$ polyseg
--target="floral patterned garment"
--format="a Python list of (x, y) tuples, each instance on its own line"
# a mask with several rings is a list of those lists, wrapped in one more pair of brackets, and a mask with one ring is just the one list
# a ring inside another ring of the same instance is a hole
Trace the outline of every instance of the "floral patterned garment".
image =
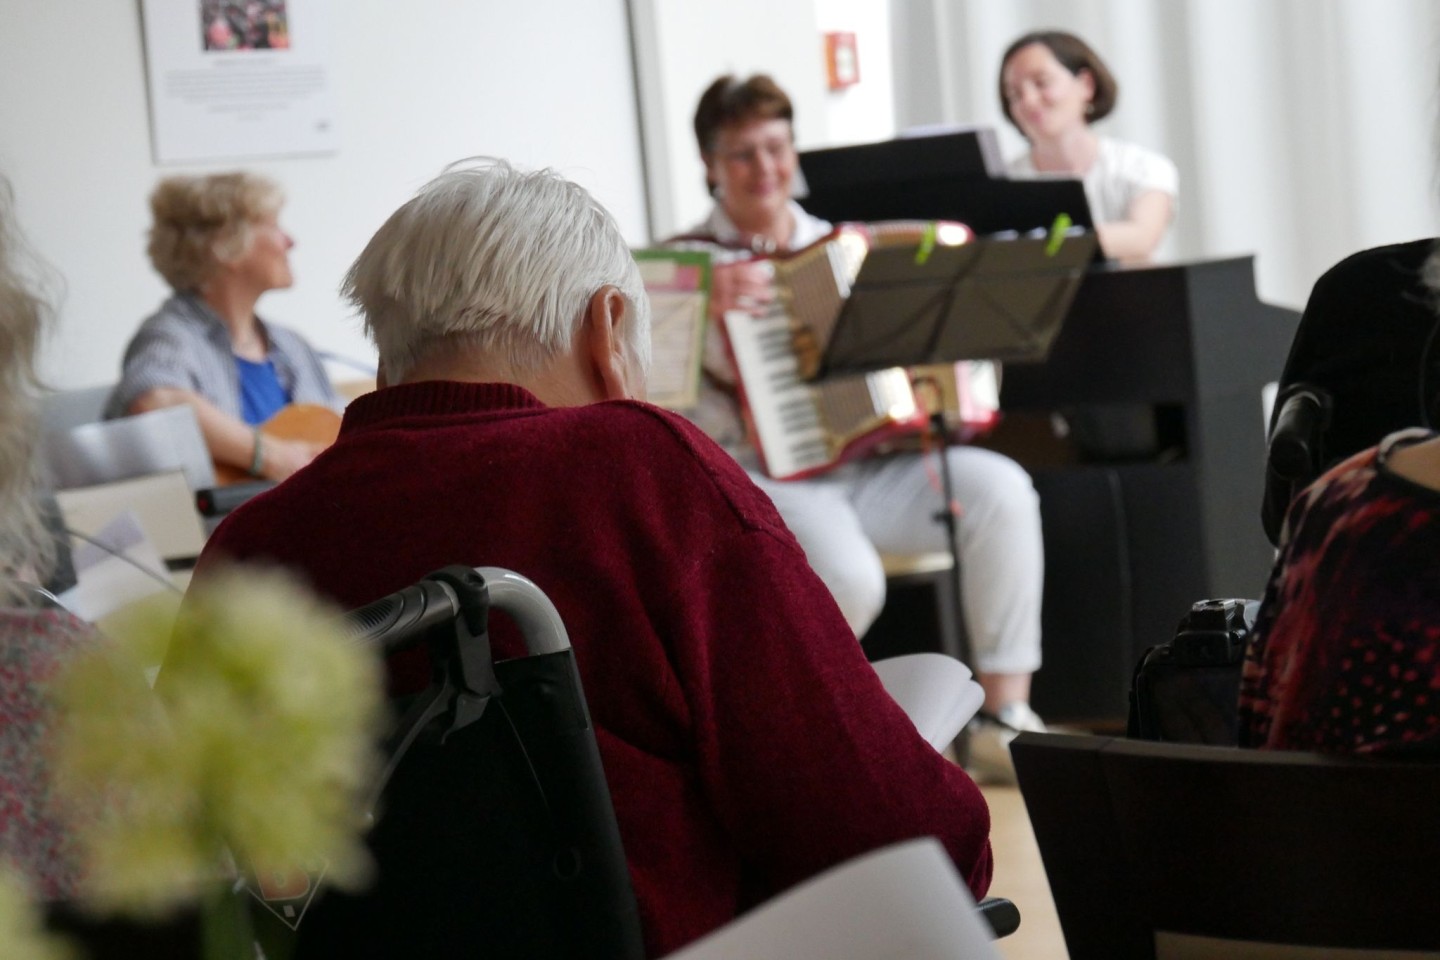
[(0, 858), (13, 868), (18, 868), (36, 894), (53, 899), (70, 895), (74, 878), (66, 851), (65, 835), (45, 807), (43, 740), (53, 722), (43, 687), (69, 657), (95, 636), (92, 628), (63, 611), (0, 608)]
[(1385, 464), (1393, 449), (1435, 436), (1413, 429), (1389, 436), (1379, 447), (1364, 451), (1339, 464), (1304, 491), (1288, 511), (1278, 561), (1269, 583), (1246, 655), (1240, 693), (1240, 746), (1344, 753), (1440, 751), (1440, 493), (1392, 473)]

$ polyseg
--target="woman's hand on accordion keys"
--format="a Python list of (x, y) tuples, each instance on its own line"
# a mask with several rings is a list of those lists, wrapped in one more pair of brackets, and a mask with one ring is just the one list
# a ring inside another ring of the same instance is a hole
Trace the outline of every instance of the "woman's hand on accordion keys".
[(711, 319), (717, 321), (723, 320), (724, 314), (732, 310), (742, 310), (758, 316), (765, 313), (775, 294), (770, 270), (761, 261), (743, 260), (737, 262), (716, 266), (712, 273), (709, 311)]

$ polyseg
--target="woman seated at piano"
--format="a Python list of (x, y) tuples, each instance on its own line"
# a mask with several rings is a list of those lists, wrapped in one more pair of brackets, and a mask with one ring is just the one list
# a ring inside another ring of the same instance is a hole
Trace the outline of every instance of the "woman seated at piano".
[(1091, 126), (1111, 113), (1118, 97), (1118, 84), (1100, 57), (1079, 37), (1060, 31), (1040, 31), (1024, 35), (1011, 44), (1003, 56), (999, 80), (1000, 101), (1004, 114), (1029, 141), (1030, 151), (1009, 164), (1012, 177), (1063, 176), (1082, 178), (1101, 247), (1108, 258), (1124, 262), (1145, 262), (1152, 258), (1173, 220), (1178, 192), (1178, 173), (1173, 162), (1154, 150), (1096, 134)]
[[(933, 519), (943, 502), (922, 454), (900, 453), (849, 462), (811, 479), (778, 481), (766, 476), (746, 432), (722, 332), (725, 312), (739, 308), (760, 316), (776, 295), (761, 258), (799, 250), (830, 234), (832, 225), (808, 214), (790, 197), (798, 162), (793, 140), (791, 100), (769, 76), (758, 75), (742, 80), (731, 75), (717, 79), (702, 95), (693, 121), (713, 206), (708, 218), (671, 243), (710, 250), (713, 268), (710, 335), (705, 354), (706, 385), (692, 420), (736, 457), (772, 500), (857, 635), (862, 636), (881, 611), (887, 587), (880, 552), (900, 554), (948, 550), (944, 528)], [(1029, 706), (1030, 677), (1040, 664), (1040, 615), (1043, 568), (1038, 498), (1028, 474), (1012, 460), (985, 449), (959, 446), (946, 450), (955, 498), (962, 510), (957, 537), (966, 627), (976, 662), (970, 664), (985, 692), (986, 726), (971, 738), (972, 759), (1000, 778), (1008, 774), (1008, 740), (1016, 731), (1045, 729)]]
[[(288, 288), (293, 282), (288, 253), (294, 242), (277, 221), (284, 196), (274, 182), (246, 172), (177, 177), (163, 179), (149, 198), (153, 216), (147, 249), (152, 263), (174, 292), (141, 326), (126, 349), (121, 379), (106, 404), (107, 419), (178, 405), (191, 406), (216, 466), (233, 468), (232, 474), (282, 480), (314, 458), (325, 444), (267, 434), (260, 427), (290, 404), (316, 405), (337, 412), (344, 407), (313, 349), (295, 332), (263, 321), (254, 313), (257, 300), (268, 290)], [(338, 429), (338, 416), (319, 431)]]

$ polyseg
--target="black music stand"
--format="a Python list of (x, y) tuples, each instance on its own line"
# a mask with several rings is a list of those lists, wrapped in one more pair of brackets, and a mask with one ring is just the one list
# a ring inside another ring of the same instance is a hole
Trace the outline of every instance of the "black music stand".
[[(826, 346), (817, 379), (898, 366), (917, 366), (980, 359), (1038, 363), (1046, 358), (1099, 244), (1094, 232), (1055, 229), (1049, 237), (1004, 240), (980, 238), (958, 246), (907, 245), (876, 247), (867, 253)], [(957, 609), (963, 602), (953, 485), (948, 462), (943, 410), (931, 415), (942, 449), (940, 460), (943, 506), (934, 519), (945, 526), (952, 562), (952, 587)], [(970, 665), (968, 638), (961, 630), (960, 655)], [(963, 610), (956, 610), (963, 625)]]
[(1076, 235), (1057, 233), (1047, 238), (1001, 240), (980, 238), (958, 246), (881, 246), (868, 252), (837, 319), (822, 359), (819, 376), (976, 359), (1037, 363), (1046, 359), (1098, 243), (1093, 233), (1081, 231)]

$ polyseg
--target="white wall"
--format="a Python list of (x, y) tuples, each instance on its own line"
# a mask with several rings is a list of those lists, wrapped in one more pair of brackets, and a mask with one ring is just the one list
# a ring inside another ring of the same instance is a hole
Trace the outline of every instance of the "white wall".
[[(653, 231), (658, 238), (689, 228), (705, 216), (710, 207), (692, 125), (694, 109), (703, 90), (721, 74), (770, 73), (793, 100), (797, 145), (802, 149), (884, 139), (894, 135), (892, 70), (890, 64), (889, 0), (726, 0), (722, 3), (685, 0), (635, 0), (637, 71), (640, 77)], [(856, 32), (862, 82), (842, 91), (829, 91), (826, 82), (822, 31)]]
[[(281, 219), (298, 241), (293, 257), (297, 286), (265, 295), (261, 315), (299, 329), (318, 347), (367, 360), (374, 356), (335, 290), (345, 269), (387, 214), (448, 162), (476, 154), (503, 156), (529, 166), (552, 166), (588, 187), (613, 211), (632, 244), (648, 240), (627, 22), (623, 0), (405, 0), (332, 0), (341, 150), (333, 156), (247, 163), (282, 182), (290, 198)], [(113, 382), (124, 345), (137, 325), (168, 293), (143, 256), (148, 194), (158, 177), (173, 172), (225, 169), (233, 164), (157, 167), (151, 160), (138, 2), (134, 0), (0, 0), (0, 171), (12, 181), (21, 225), (39, 255), (60, 272), (66, 287), (58, 332), (47, 348), (41, 372), (57, 387)]]
[[(1440, 73), (1440, 8), (1431, 0), (697, 0), (632, 0), (645, 131), (643, 179), (625, 0), (410, 0), (332, 0), (342, 149), (335, 156), (251, 163), (284, 183), (291, 197), (283, 218), (296, 237), (296, 287), (261, 300), (263, 314), (298, 328), (321, 348), (368, 359), (371, 351), (334, 290), (345, 268), (384, 216), (447, 161), (483, 152), (558, 167), (598, 193), (636, 245), (687, 227), (708, 209), (690, 123), (699, 92), (721, 72), (771, 72), (794, 98), (801, 148), (883, 139), (899, 128), (927, 122), (991, 122), (1013, 152), (1022, 144), (1000, 117), (993, 81), (1003, 45), (1020, 31), (1047, 24), (1075, 30), (1095, 42), (1119, 73), (1125, 90), (1108, 132), (1164, 148), (1181, 166), (1183, 194), (1171, 252), (1185, 258), (1257, 252), (1260, 294), (1273, 302), (1300, 305), (1318, 273), (1350, 250), (1440, 232), (1433, 195), (1436, 78)], [(167, 292), (145, 261), (146, 196), (159, 175), (203, 168), (154, 166), (150, 157), (138, 0), (0, 0), (0, 171), (13, 182), (21, 222), (37, 250), (62, 276), (68, 290), (42, 372), (59, 387), (108, 382), (133, 328)], [(846, 29), (857, 33), (862, 81), (844, 92), (826, 90), (821, 32)]]

